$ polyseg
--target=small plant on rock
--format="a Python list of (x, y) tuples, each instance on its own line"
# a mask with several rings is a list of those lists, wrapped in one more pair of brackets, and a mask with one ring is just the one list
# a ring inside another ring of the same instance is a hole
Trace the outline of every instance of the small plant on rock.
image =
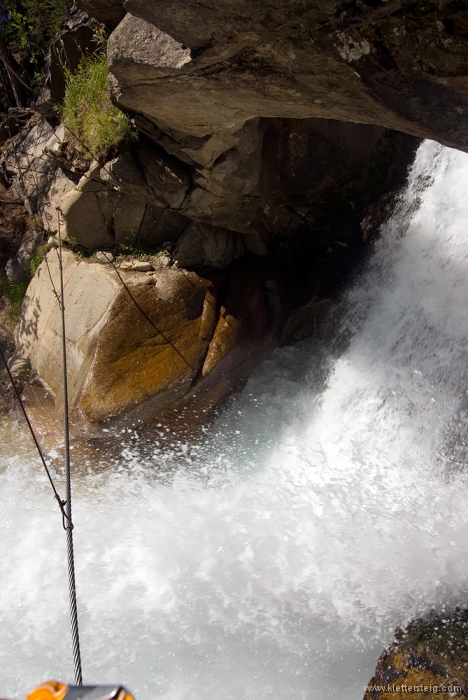
[(126, 256), (139, 258), (142, 259), (147, 257), (150, 251), (148, 247), (138, 241), (135, 241), (131, 243), (126, 243), (120, 244), (116, 252), (118, 256), (126, 257)]
[(39, 254), (41, 253), (37, 253), (32, 256), (30, 263), (30, 272), (31, 278), (34, 276), (37, 270), (44, 258), (44, 255)]
[(0, 297), (5, 297), (9, 303), (9, 310), (7, 314), (8, 322), (13, 326), (19, 315), (24, 296), (26, 292), (29, 282), (21, 282), (19, 283), (9, 280), (4, 270), (0, 268)]
[(61, 116), (65, 123), (78, 138), (85, 156), (98, 159), (105, 155), (110, 149), (116, 146), (129, 143), (137, 138), (129, 118), (112, 103), (107, 85), (107, 78), (108, 72), (107, 59), (105, 55), (96, 55), (82, 61), (78, 70), (75, 74), (68, 74), (65, 95), (61, 111)]

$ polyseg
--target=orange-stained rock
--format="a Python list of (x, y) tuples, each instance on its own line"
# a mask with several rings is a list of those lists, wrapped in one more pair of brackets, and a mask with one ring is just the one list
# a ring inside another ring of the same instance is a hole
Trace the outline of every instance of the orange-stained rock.
[(177, 417), (176, 413), (181, 415), (180, 422), (189, 426), (203, 422), (214, 407), (233, 390), (240, 389), (245, 383), (253, 370), (276, 346), (283, 319), (283, 310), (276, 283), (270, 274), (263, 272), (258, 264), (256, 268), (252, 265), (243, 265), (233, 271), (220, 311), (219, 319), (202, 368), (199, 382), (193, 388), (189, 395), (176, 404), (176, 412), (166, 412), (167, 418), (173, 421)]
[[(152, 274), (120, 271), (121, 280), (114, 268), (85, 260), (79, 262), (71, 252), (64, 250), (65, 297), (70, 399), (73, 420), (83, 429), (122, 415), (145, 419), (153, 416), (188, 392), (201, 367), (216, 324), (216, 299), (212, 282), (193, 273), (173, 268), (163, 268)], [(16, 330), (16, 339), (19, 355), (30, 358), (32, 366), (50, 387), (60, 402), (62, 387), (59, 305), (52, 286), (59, 289), (57, 253), (52, 250), (40, 267), (28, 290)]]
[(374, 677), (369, 682), (364, 695), (364, 700), (406, 700), (410, 697), (414, 700), (422, 700), (435, 697), (445, 700), (466, 697), (468, 692), (468, 610), (457, 609), (438, 615), (433, 613), (413, 621), (406, 629), (397, 631), (397, 641), (387, 650), (383, 652), (378, 661)]
[[(92, 259), (80, 260), (66, 248), (63, 252), (69, 394), (72, 426), (77, 433), (89, 434), (104, 424), (118, 424), (122, 421), (163, 419), (180, 428), (187, 424), (194, 427), (204, 422), (209, 412), (232, 391), (245, 383), (254, 367), (276, 346), (282, 326), (283, 312), (273, 275), (255, 263), (243, 263), (233, 270), (226, 281), (220, 272), (206, 276), (174, 267), (160, 268), (154, 272), (140, 272), (99, 264)], [(30, 360), (32, 366), (54, 394), (58, 414), (62, 406), (61, 316), (55, 290), (59, 290), (58, 254), (55, 249), (50, 251), (29, 286), (15, 332), (18, 357)]]
[(210, 290), (211, 284), (191, 272), (184, 272), (174, 268), (162, 270), (155, 275), (147, 276), (140, 273), (121, 273), (127, 289), (121, 289), (109, 312), (107, 321), (98, 339), (91, 363), (75, 401), (77, 411), (93, 421), (102, 421), (125, 412), (136, 418), (147, 419), (188, 392), (204, 358), (216, 321), (215, 300)]

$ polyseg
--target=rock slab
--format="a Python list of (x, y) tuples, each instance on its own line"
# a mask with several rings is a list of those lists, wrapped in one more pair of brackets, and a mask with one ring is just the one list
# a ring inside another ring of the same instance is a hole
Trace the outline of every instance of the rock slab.
[[(133, 410), (140, 417), (150, 412), (155, 413), (187, 392), (205, 355), (215, 324), (215, 307), (210, 284), (193, 273), (185, 273), (175, 269), (162, 269), (152, 277), (135, 272), (116, 272), (112, 267), (77, 259), (70, 251), (64, 251), (65, 302), (67, 318), (67, 342), (71, 405), (75, 421), (92, 426)], [(61, 332), (59, 306), (54, 291), (59, 288), (57, 251), (51, 251), (40, 267), (28, 290), (15, 335), (19, 355), (29, 358), (33, 367), (50, 387), (60, 402), (62, 388), (61, 365)]]

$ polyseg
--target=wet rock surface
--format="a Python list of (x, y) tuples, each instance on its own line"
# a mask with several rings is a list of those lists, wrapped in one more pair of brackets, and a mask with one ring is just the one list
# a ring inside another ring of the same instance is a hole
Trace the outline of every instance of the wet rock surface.
[(404, 630), (397, 630), (397, 639), (391, 647), (383, 653), (379, 659), (374, 676), (369, 683), (363, 700), (387, 700), (391, 698), (399, 700), (409, 696), (417, 700), (436, 696), (445, 700), (467, 697), (468, 691), (468, 610), (457, 609), (441, 614), (433, 613), (414, 621)]
[[(188, 407), (195, 402), (206, 413), (234, 387), (244, 382), (266, 347), (271, 349), (278, 326), (279, 310), (274, 284), (268, 281), (268, 272), (251, 274), (249, 270), (241, 268), (233, 275), (226, 292), (221, 291), (219, 276), (161, 266), (153, 272), (150, 264), (136, 262), (130, 270), (78, 259), (70, 251), (64, 250), (64, 274), (70, 399), (74, 424), (79, 431), (87, 432), (123, 418), (143, 421), (157, 416), (183, 399)], [(51, 250), (41, 265), (28, 289), (22, 311), (15, 330), (17, 361), (27, 359), (57, 397), (57, 407), (61, 402), (61, 342), (60, 311), (56, 294), (59, 284), (57, 250)]]

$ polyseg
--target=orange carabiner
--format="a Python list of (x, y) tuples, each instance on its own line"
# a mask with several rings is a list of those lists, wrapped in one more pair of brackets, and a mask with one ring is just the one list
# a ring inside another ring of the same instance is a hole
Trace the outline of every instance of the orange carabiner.
[(36, 688), (27, 696), (27, 700), (63, 700), (68, 690), (69, 686), (65, 684), (55, 681), (47, 681)]

